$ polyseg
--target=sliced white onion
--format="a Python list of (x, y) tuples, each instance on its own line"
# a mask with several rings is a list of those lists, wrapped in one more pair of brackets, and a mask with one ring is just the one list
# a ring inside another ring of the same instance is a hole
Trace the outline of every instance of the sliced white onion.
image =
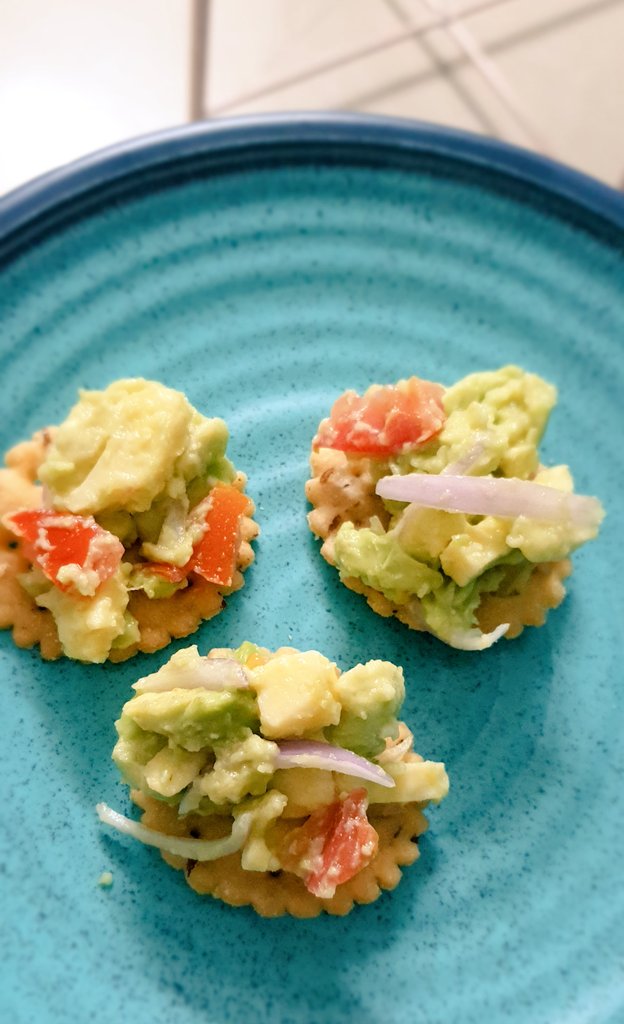
[(140, 693), (169, 691), (176, 688), (191, 689), (200, 688), (217, 691), (225, 689), (241, 689), (249, 687), (249, 680), (245, 669), (234, 659), (210, 658), (206, 657), (186, 666), (177, 667), (169, 672), (158, 672), (138, 680), (132, 687)]
[(215, 860), (233, 853), (241, 849), (249, 835), (252, 819), (251, 812), (241, 814), (235, 820), (230, 835), (222, 839), (206, 840), (178, 837), (165, 834), (149, 828), (115, 811), (104, 803), (97, 803), (96, 808), (97, 814), (103, 823), (146, 844), (157, 848), (170, 854), (198, 861), (208, 861)]
[(156, 546), (164, 545), (168, 547), (174, 547), (179, 544), (183, 543), (186, 537), (188, 515), (187, 502), (178, 499), (171, 501), (165, 517), (162, 524), (160, 533)]
[(395, 786), (395, 782), (383, 769), (351, 751), (322, 742), (305, 740), (294, 740), (278, 742), (279, 750), (276, 760), (276, 768), (305, 767), (331, 771), (359, 778), (391, 788)]
[(499, 624), (493, 631), (487, 633), (483, 633), (476, 627), (471, 629), (463, 630), (455, 630), (449, 636), (445, 636), (445, 642), (455, 649), (470, 651), (481, 651), (489, 648), (508, 631), (510, 623)]
[(399, 739), (395, 742), (389, 745), (375, 758), (379, 764), (394, 763), (400, 760), (412, 749), (413, 743), (413, 736), (410, 730), (402, 723), (400, 723), (400, 730)]
[(511, 518), (524, 516), (534, 519), (557, 521), (566, 520), (586, 529), (597, 529), (604, 515), (600, 502), (593, 497), (570, 494), (534, 482), (512, 478), (476, 477), (415, 473), (402, 476), (398, 475), (384, 477), (377, 483), (376, 492), (383, 498), (411, 503), (431, 508), (474, 515), (489, 515)]
[(471, 448), (453, 463), (449, 464), (446, 468), (441, 471), (441, 475), (467, 475), (484, 453), (488, 439), (487, 433), (483, 432), (478, 432), (475, 436), (475, 441)]

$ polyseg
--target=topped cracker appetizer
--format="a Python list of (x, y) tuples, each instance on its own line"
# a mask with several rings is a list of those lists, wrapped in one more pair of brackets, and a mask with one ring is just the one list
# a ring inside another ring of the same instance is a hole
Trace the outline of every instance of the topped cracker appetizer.
[(412, 377), (393, 386), (371, 386), (362, 397), (349, 390), (336, 401), (328, 418), (322, 421), (312, 444), (311, 472), (305, 493), (314, 508), (307, 517), (312, 532), (324, 541), (320, 553), (337, 568), (344, 585), (365, 596), (372, 609), (382, 616), (394, 615), (414, 630), (427, 631), (454, 648), (483, 651), (504, 634), (510, 640), (529, 625), (543, 625), (547, 610), (557, 606), (566, 594), (562, 580), (572, 571), (568, 556), (576, 547), (595, 537), (604, 514), (598, 499), (575, 495), (568, 466), (542, 467), (538, 447), (556, 398), (556, 389), (538, 376), (511, 365), (495, 371), (472, 374), (448, 388)]
[(116, 381), (102, 391), (84, 391), (64, 422), (13, 448), (6, 456), (7, 468), (0, 471), (0, 628), (10, 628), (19, 647), (39, 646), (44, 659), (64, 656), (86, 662), (121, 661), (140, 651), (152, 652), (166, 645), (172, 637), (186, 636), (224, 607), (224, 597), (243, 586), (242, 572), (254, 560), (250, 542), (259, 532), (251, 517), (255, 507), (244, 491), (246, 479), (226, 457), (228, 431), (223, 419), (203, 417), (180, 392), (141, 378)]
[(357, 903), (370, 903), (401, 879), (400, 867), (418, 858), (417, 838), (428, 827), (422, 811), (430, 801), (438, 802), (448, 793), (448, 780), (443, 763), (426, 761), (413, 751), (412, 733), (397, 719), (405, 694), (402, 669), (388, 662), (371, 661), (343, 673), (319, 652), (281, 648), (274, 653), (247, 642), (236, 650), (215, 649), (202, 658), (195, 646), (178, 652), (157, 672), (139, 680), (116, 725), (119, 738), (112, 755), (143, 814), (141, 824), (100, 803), (97, 808), (101, 821), (159, 849), (169, 865), (184, 870), (188, 884), (199, 893), (209, 894), (234, 906), (250, 905), (263, 916), (314, 917), (322, 911), (343, 915)]

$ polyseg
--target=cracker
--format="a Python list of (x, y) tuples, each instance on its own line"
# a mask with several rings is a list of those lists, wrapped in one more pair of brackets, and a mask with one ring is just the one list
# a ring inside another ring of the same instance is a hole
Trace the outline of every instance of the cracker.
[[(334, 565), (334, 543), (336, 534), (342, 522), (351, 522), (358, 527), (369, 526), (372, 518), (377, 517), (385, 528), (390, 518), (382, 501), (375, 493), (376, 482), (386, 473), (386, 464), (362, 457), (348, 457), (345, 453), (328, 449), (312, 450), (310, 462), (313, 477), (306, 483), (306, 496), (314, 508), (308, 515), (309, 528), (322, 541), (321, 554), (329, 564)], [(537, 564), (520, 592), (508, 595), (484, 594), (476, 614), (480, 628), (487, 633), (503, 623), (511, 624), (505, 638), (512, 639), (518, 636), (526, 626), (539, 626), (544, 624), (548, 610), (557, 607), (562, 601), (566, 592), (563, 581), (572, 571), (571, 561), (565, 559), (555, 562)], [(413, 630), (428, 631), (418, 599), (414, 597), (408, 604), (395, 604), (378, 591), (364, 584), (359, 578), (342, 578), (343, 584), (353, 591), (363, 595), (374, 612), (383, 617), (394, 616)]]
[(376, 483), (384, 475), (383, 466), (379, 461), (364, 457), (349, 457), (341, 451), (324, 448), (311, 453), (312, 478), (306, 483), (306, 497), (314, 507), (307, 517), (312, 533), (324, 540), (330, 538), (338, 529), (343, 522), (351, 522), (356, 526), (369, 526), (372, 516), (377, 516), (385, 527), (390, 517), (381, 499), (375, 492)]
[[(176, 592), (168, 598), (150, 599), (141, 590), (130, 593), (128, 609), (138, 622), (141, 641), (126, 648), (111, 651), (108, 660), (118, 662), (126, 660), (138, 652), (152, 653), (168, 645), (172, 639), (187, 636), (196, 631), (202, 621), (211, 618), (225, 608), (225, 599), (244, 585), (243, 573), (255, 559), (251, 543), (260, 530), (252, 517), (255, 507), (249, 497), (247, 514), (242, 517), (236, 567), (231, 587), (223, 587), (194, 576), (187, 587)], [(39, 647), (41, 656), (46, 660), (56, 660), (63, 654), (52, 614), (46, 609), (41, 609), (19, 584), (18, 575), (27, 571), (30, 565), (21, 552), (20, 543), (6, 528), (0, 525), (0, 629), (12, 629), (13, 640), (19, 648)], [(36, 508), (42, 503), (42, 488), (35, 483), (50, 432), (42, 431), (11, 449), (5, 457), (7, 469), (0, 469), (0, 517), (21, 507)], [(244, 491), (246, 476), (239, 472), (233, 483), (239, 490)]]
[(506, 636), (508, 640), (517, 637), (525, 626), (540, 626), (544, 624), (548, 610), (557, 607), (562, 601), (566, 592), (563, 581), (572, 572), (572, 565), (568, 558), (555, 562), (537, 564), (526, 584), (519, 593), (503, 596), (495, 594), (484, 594), (477, 612), (477, 618), (482, 632), (489, 632), (502, 622), (510, 623)]
[[(232, 906), (251, 906), (262, 917), (277, 917), (286, 914), (299, 918), (317, 917), (322, 911), (339, 916), (349, 913), (355, 904), (368, 904), (377, 899), (383, 890), (392, 890), (402, 878), (401, 867), (413, 863), (419, 856), (417, 838), (429, 827), (423, 812), (424, 803), (372, 805), (367, 816), (380, 837), (378, 851), (371, 863), (349, 881), (338, 886), (334, 896), (328, 899), (321, 899), (308, 892), (301, 878), (285, 871), (267, 873), (247, 871), (242, 868), (240, 852), (211, 862), (195, 862), (163, 853), (163, 859), (173, 867), (184, 871), (187, 882), (197, 893), (210, 895)], [(142, 822), (146, 826), (167, 834), (207, 839), (221, 838), (231, 831), (232, 817), (206, 816), (194, 814), (178, 817), (177, 809), (134, 790), (131, 798), (143, 809)], [(299, 824), (296, 819), (277, 820), (274, 826), (274, 841), (278, 844), (284, 833)]]
[[(0, 522), (0, 629), (12, 629), (14, 641), (18, 647), (27, 648), (39, 645), (42, 657), (47, 660), (53, 660), (61, 656), (62, 652), (55, 624), (50, 612), (39, 608), (19, 584), (18, 576), (28, 570), (30, 564), (21, 552), (19, 542)], [(38, 467), (43, 457), (47, 436), (45, 432), (38, 432), (31, 440), (20, 443), (8, 452), (5, 459), (7, 468), (0, 469), (0, 518), (17, 508), (37, 508), (41, 503), (41, 489), (35, 482)]]

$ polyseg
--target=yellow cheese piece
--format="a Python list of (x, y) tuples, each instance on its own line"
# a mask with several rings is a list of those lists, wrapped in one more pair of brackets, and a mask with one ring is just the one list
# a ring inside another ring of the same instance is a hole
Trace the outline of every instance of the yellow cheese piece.
[(338, 672), (335, 665), (315, 650), (302, 653), (288, 653), (275, 658), (250, 672), (251, 684), (258, 696), (258, 705), (263, 735), (272, 739), (301, 736), (338, 723), (342, 707), (333, 694)]

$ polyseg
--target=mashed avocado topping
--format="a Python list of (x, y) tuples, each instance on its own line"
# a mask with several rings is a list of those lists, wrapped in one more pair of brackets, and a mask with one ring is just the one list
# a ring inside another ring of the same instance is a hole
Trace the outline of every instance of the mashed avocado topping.
[(447, 417), (440, 433), (432, 443), (417, 451), (405, 453), (397, 461), (397, 470), (402, 473), (415, 471), (438, 473), (465, 455), (478, 442), (482, 451), (475, 462), (472, 471), (479, 474), (496, 473), (504, 476), (526, 478), (537, 470), (539, 463), (538, 447), (557, 397), (556, 389), (537, 375), (528, 373), (515, 366), (507, 366), (497, 370), (470, 374), (446, 390), (442, 400)]
[[(52, 611), (65, 655), (79, 660), (103, 662), (112, 650), (139, 642), (139, 628), (128, 607), (130, 592), (141, 590), (151, 599), (165, 598), (186, 587), (192, 571), (226, 587), (234, 565), (237, 524), (246, 501), (237, 490), (232, 510), (227, 509), (236, 473), (226, 454), (228, 434), (224, 420), (202, 416), (181, 392), (141, 378), (116, 381), (102, 391), (81, 391), (79, 400), (60, 427), (54, 428), (38, 475), (44, 487), (45, 508), (13, 517), (20, 522), (8, 525), (31, 546), (25, 549), (35, 568), (22, 581), (39, 606)], [(216, 542), (217, 531), (208, 518), (219, 490), (219, 541), (225, 549), (199, 556), (197, 551)], [(222, 568), (223, 576), (214, 575), (215, 565)]]
[[(222, 420), (205, 418), (194, 409), (183, 394), (158, 383), (141, 379), (118, 380), (103, 391), (81, 391), (79, 400), (56, 432), (40, 470), (40, 480), (52, 491), (54, 508), (82, 514), (136, 514), (150, 512), (158, 505), (160, 514), (173, 500), (187, 502), (189, 483), (213, 474), (222, 479), (233, 479), (233, 471), (225, 456), (227, 429)], [(152, 522), (146, 532), (153, 534), (155, 530)]]
[(398, 604), (406, 603), (413, 595), (422, 598), (443, 583), (441, 574), (424, 562), (414, 558), (408, 553), (395, 537), (388, 533), (379, 533), (370, 528), (358, 528), (347, 522), (342, 525), (336, 537), (334, 552), (337, 565), (345, 576), (357, 576), (367, 585), (382, 592), (392, 601)]
[[(399, 735), (398, 715), (405, 693), (402, 670), (388, 662), (372, 661), (343, 673), (320, 653), (282, 648), (274, 653), (246, 642), (237, 650), (219, 649), (202, 659), (195, 647), (178, 653), (157, 672), (135, 683), (136, 695), (125, 704), (116, 726), (119, 737), (112, 756), (128, 785), (150, 796), (178, 807), (178, 814), (229, 815), (235, 819), (249, 812), (250, 831), (243, 847), (242, 864), (248, 870), (278, 870), (279, 852), (272, 830), (276, 820), (304, 817), (340, 800), (345, 794), (364, 786), (369, 802), (441, 800), (448, 792), (448, 780), (442, 764), (402, 755), (382, 768), (374, 759), (392, 749)], [(224, 681), (236, 679), (238, 684), (218, 687), (219, 674)]]
[[(334, 543), (334, 558), (342, 578), (355, 577), (386, 596), (394, 605), (407, 605), (417, 597), (428, 629), (452, 646), (463, 646), (462, 636), (476, 626), (476, 612), (484, 592), (513, 592), (527, 580), (535, 563), (563, 559), (581, 544), (595, 536), (598, 528), (564, 520), (552, 523), (522, 516), (512, 519), (441, 511), (388, 500), (384, 503), (391, 516), (387, 530), (377, 520), (368, 527), (357, 528), (347, 521), (338, 528)], [(472, 374), (445, 391), (442, 401), (447, 417), (440, 433), (429, 444), (389, 459), (387, 473), (400, 475), (416, 472), (430, 474), (454, 473), (531, 480), (568, 493), (574, 489), (568, 467), (540, 468), (538, 446), (557, 396), (554, 388), (539, 377), (511, 365), (496, 371)]]

